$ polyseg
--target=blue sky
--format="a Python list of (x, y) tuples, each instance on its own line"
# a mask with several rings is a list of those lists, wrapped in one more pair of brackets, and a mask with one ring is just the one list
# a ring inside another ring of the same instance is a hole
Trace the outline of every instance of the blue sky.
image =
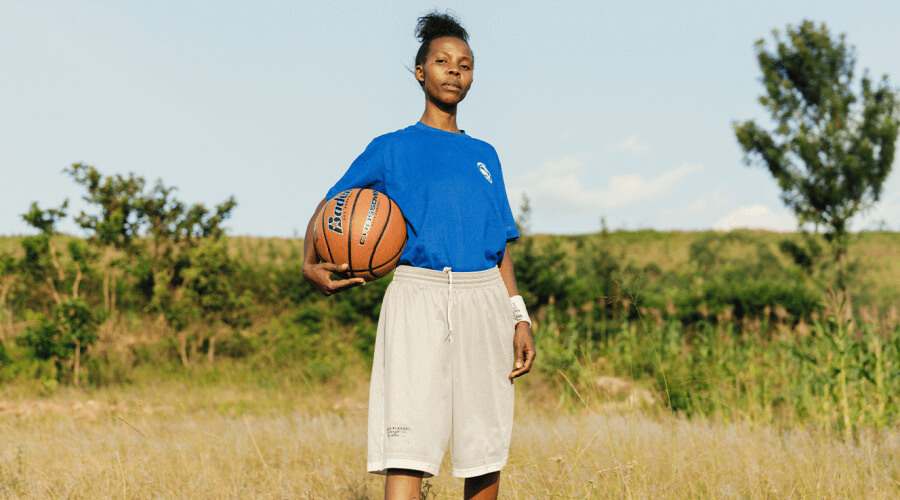
[[(418, 44), (412, 34), (417, 17), (435, 8), (454, 12), (469, 30), (476, 63), (474, 87), (460, 107), (459, 123), (469, 134), (492, 143), (500, 155), (512, 207), (517, 212), (524, 192), (533, 200), (533, 232), (580, 233), (598, 231), (602, 216), (610, 228), (717, 229), (744, 227), (793, 230), (795, 219), (780, 203), (777, 185), (765, 170), (745, 166), (730, 125), (735, 120), (766, 118), (757, 100), (762, 90), (752, 44), (761, 37), (771, 42), (771, 30), (808, 19), (826, 23), (833, 34), (845, 33), (858, 52), (857, 73), (889, 74), (894, 87), (900, 85), (899, 31), (900, 5), (896, 2), (787, 2), (507, 1), (485, 2), (289, 2), (285, 1), (35, 2), (0, 0), (0, 235), (29, 232), (19, 216), (33, 200), (48, 208), (69, 197), (75, 212), (84, 208), (80, 190), (61, 170), (73, 162), (85, 162), (108, 174), (131, 172), (178, 187), (181, 200), (214, 204), (234, 194), (239, 204), (228, 224), (233, 235), (288, 236), (302, 233), (315, 205), (373, 137), (413, 124), (423, 112), (423, 95), (408, 71)], [(855, 229), (875, 229), (883, 220), (891, 230), (900, 230), (900, 176), (895, 169), (885, 186), (881, 202), (853, 223)], [(61, 229), (77, 233), (72, 223)]]

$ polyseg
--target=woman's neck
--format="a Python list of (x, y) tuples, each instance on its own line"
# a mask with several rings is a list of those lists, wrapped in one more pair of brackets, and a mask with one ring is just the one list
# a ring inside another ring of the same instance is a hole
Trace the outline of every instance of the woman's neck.
[(426, 103), (426, 108), (420, 120), (422, 123), (430, 127), (454, 133), (461, 133), (457, 125), (456, 114), (456, 105), (451, 109), (443, 109), (431, 103)]

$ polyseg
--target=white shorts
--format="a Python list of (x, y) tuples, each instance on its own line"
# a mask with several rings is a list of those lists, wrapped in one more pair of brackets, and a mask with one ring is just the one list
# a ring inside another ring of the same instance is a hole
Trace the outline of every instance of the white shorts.
[(411, 469), (425, 472), (425, 478), (437, 474), (449, 440), (451, 457), (451, 473), (457, 477), (473, 477), (500, 470), (506, 464), (513, 422), (514, 387), (508, 378), (514, 359), (513, 345), (514, 319), (507, 290), (497, 268), (476, 272), (444, 272), (401, 265), (396, 270), (384, 298), (377, 331), (368, 410), (367, 471), (384, 475), (389, 468)]

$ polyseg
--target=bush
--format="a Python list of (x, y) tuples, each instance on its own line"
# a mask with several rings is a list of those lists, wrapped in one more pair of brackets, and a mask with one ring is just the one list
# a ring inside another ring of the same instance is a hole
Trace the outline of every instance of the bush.
[(298, 262), (291, 262), (274, 270), (272, 279), (274, 287), (280, 297), (286, 301), (289, 305), (298, 305), (303, 303), (315, 296), (316, 290), (308, 283), (304, 279), (302, 273), (302, 264)]
[(62, 362), (76, 357), (72, 368), (76, 378), (79, 374), (81, 360), (90, 347), (97, 339), (96, 332), (104, 318), (102, 313), (90, 307), (81, 299), (70, 299), (53, 308), (53, 315), (49, 318), (40, 313), (35, 314), (32, 319), (35, 324), (27, 328), (17, 341), (21, 346), (27, 349), (33, 358), (55, 362), (59, 369), (58, 376), (63, 376)]
[(515, 243), (512, 252), (517, 281), (519, 288), (527, 307), (531, 309), (557, 301), (565, 303), (568, 299), (571, 280), (567, 263), (569, 259), (567, 252), (561, 249), (558, 239), (553, 237), (540, 246), (533, 237), (524, 237)]
[(370, 282), (365, 285), (352, 288), (330, 298), (333, 304), (334, 320), (343, 325), (356, 325), (363, 322), (377, 323), (384, 294), (392, 279), (392, 274), (378, 280)]
[(332, 329), (324, 329), (325, 313), (317, 306), (308, 306), (299, 310), (287, 319), (277, 319), (261, 334), (260, 339), (263, 343), (256, 357), (257, 369), (264, 371), (281, 368), (289, 368), (294, 371), (303, 379), (313, 382), (320, 382), (331, 379), (342, 372), (355, 356), (353, 343), (347, 341), (345, 337)]
[[(769, 280), (743, 280), (725, 279), (706, 284), (703, 289), (701, 298), (715, 314), (728, 308), (736, 318), (753, 317), (764, 317), (766, 313), (781, 305), (793, 320), (809, 318), (811, 313), (820, 309), (819, 299), (802, 284)], [(686, 303), (684, 309), (689, 311), (690, 307)]]

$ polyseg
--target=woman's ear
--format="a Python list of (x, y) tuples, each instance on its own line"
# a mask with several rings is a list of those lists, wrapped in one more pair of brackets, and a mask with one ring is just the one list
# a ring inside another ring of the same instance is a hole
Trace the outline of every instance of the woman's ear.
[(415, 73), (415, 77), (419, 82), (424, 83), (425, 81), (423, 65), (416, 65), (414, 72)]

